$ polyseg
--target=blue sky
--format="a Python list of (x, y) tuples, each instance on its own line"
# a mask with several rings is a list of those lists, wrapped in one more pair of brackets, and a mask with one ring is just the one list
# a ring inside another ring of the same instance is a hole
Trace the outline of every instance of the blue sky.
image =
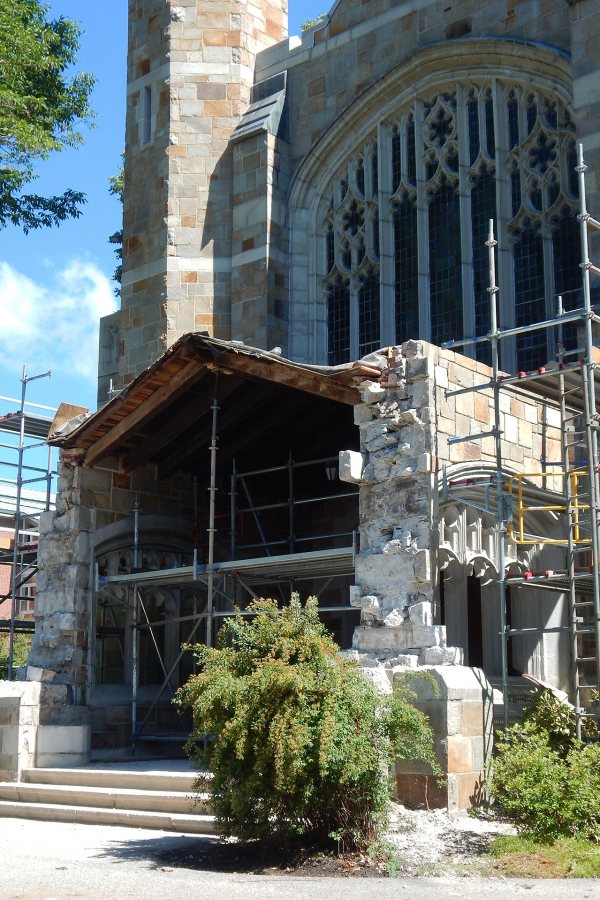
[[(33, 382), (27, 396), (33, 402), (54, 406), (63, 401), (94, 408), (98, 318), (116, 308), (111, 277), (116, 264), (108, 236), (120, 227), (120, 205), (108, 192), (108, 178), (118, 170), (124, 137), (127, 24), (127, 0), (47, 0), (51, 17), (65, 16), (79, 22), (83, 28), (78, 69), (95, 73), (97, 80), (92, 102), (95, 113), (94, 128), (85, 131), (85, 144), (77, 150), (64, 151), (39, 164), (39, 178), (31, 188), (38, 193), (60, 193), (69, 187), (85, 192), (88, 201), (80, 218), (55, 229), (37, 230), (26, 235), (11, 226), (0, 231), (0, 396), (19, 397), (22, 367), (25, 363), (30, 376), (52, 369), (53, 377)], [(289, 32), (299, 35), (301, 21), (328, 10), (327, 0), (289, 0)], [(0, 415), (13, 409), (0, 401)]]

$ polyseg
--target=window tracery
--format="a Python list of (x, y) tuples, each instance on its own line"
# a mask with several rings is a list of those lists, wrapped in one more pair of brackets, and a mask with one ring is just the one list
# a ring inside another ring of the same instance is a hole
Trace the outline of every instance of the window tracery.
[[(486, 241), (489, 220), (493, 218), (503, 250), (501, 327), (525, 324), (555, 314), (557, 293), (563, 294), (566, 309), (578, 305), (578, 246), (574, 127), (566, 103), (548, 91), (507, 81), (482, 79), (449, 84), (419, 96), (396, 116), (382, 122), (342, 166), (329, 186), (327, 212), (321, 224), (324, 241), (323, 288), (327, 304), (328, 363), (345, 362), (381, 346), (419, 337), (438, 343), (468, 335), (485, 334), (489, 328), (488, 266)], [(504, 368), (533, 368), (544, 363), (554, 351), (544, 334), (524, 335), (505, 347)], [(489, 350), (484, 343), (476, 348), (477, 358), (489, 362)]]

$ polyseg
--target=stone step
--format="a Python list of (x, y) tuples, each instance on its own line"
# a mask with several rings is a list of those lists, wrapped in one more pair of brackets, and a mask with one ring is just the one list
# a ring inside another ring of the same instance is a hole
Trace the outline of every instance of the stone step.
[(201, 773), (173, 771), (131, 770), (126, 768), (46, 768), (24, 769), (21, 774), (21, 780), (28, 783), (93, 787), (118, 788), (136, 790), (145, 790), (179, 792), (190, 794), (194, 792), (194, 783), (200, 774), (202, 774), (205, 786), (210, 778), (210, 773)]
[(209, 797), (206, 793), (192, 796), (181, 791), (160, 791), (151, 789), (143, 790), (102, 786), (90, 786), (60, 783), (56, 784), (28, 782), (0, 782), (0, 800), (29, 804), (33, 803), (137, 811), (181, 814), (193, 816), (198, 815), (208, 815), (210, 811)]
[(21, 818), (82, 824), (111, 825), (169, 831), (181, 833), (209, 835), (215, 833), (214, 820), (212, 816), (129, 810), (30, 802), (15, 802), (8, 800), (0, 800), (0, 817)]

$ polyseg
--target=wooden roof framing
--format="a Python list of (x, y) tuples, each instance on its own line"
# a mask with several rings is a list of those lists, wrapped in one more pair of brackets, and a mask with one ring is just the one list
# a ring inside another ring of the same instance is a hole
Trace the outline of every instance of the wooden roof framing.
[(121, 471), (131, 471), (147, 462), (156, 463), (159, 477), (167, 477), (179, 468), (193, 467), (194, 457), (208, 441), (210, 428), (210, 409), (215, 392), (222, 409), (219, 418), (219, 433), (228, 435), (226, 453), (231, 456), (253, 440), (263, 440), (268, 414), (277, 409), (278, 427), (300, 429), (309, 409), (314, 409), (321, 418), (320, 429), (325, 427), (331, 405), (354, 406), (359, 400), (358, 385), (361, 381), (379, 379), (381, 369), (361, 362), (334, 368), (305, 366), (264, 351), (195, 334), (189, 334), (182, 337), (153, 364), (129, 384), (125, 389), (68, 435), (50, 435), (49, 443), (83, 452), (83, 465), (91, 467), (110, 457), (117, 460)]

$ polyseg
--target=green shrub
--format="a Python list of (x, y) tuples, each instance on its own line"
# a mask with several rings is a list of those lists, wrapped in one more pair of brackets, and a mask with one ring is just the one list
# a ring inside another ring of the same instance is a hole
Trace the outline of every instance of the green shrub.
[(301, 22), (301, 30), (305, 31), (316, 25), (320, 23), (327, 17), (327, 13), (324, 12), (311, 19), (306, 19)]
[[(279, 610), (272, 600), (260, 600), (250, 605), (255, 617), (232, 616), (220, 631), (216, 650), (199, 645), (194, 648), (200, 669), (179, 692), (176, 703), (193, 711), (195, 729), (187, 749), (193, 759), (211, 769), (213, 809), (223, 835), (277, 842), (294, 837), (322, 843), (333, 837), (347, 847), (371, 842), (387, 815), (389, 769), (394, 756), (423, 758), (436, 768), (431, 731), (425, 717), (409, 704), (406, 693), (383, 699), (352, 662), (340, 658), (338, 647), (319, 621), (316, 599), (310, 598), (303, 609), (295, 594), (289, 606)], [(205, 748), (204, 735), (212, 735)]]
[[(13, 667), (16, 668), (26, 664), (31, 646), (32, 639), (31, 635), (16, 632), (14, 636), (13, 653)], [(6, 680), (8, 677), (9, 635), (9, 633), (0, 635), (0, 680)]]
[(523, 724), (508, 729), (498, 740), (490, 787), (496, 803), (516, 824), (519, 831), (542, 842), (551, 842), (562, 837), (600, 840), (600, 744), (584, 746), (575, 738), (575, 723), (573, 711), (544, 690), (536, 696), (531, 709), (524, 718)]

